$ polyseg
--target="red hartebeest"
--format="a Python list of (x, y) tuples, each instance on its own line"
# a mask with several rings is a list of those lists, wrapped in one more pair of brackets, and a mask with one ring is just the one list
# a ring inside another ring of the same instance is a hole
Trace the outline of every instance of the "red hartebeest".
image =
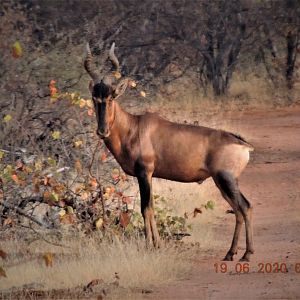
[[(249, 160), (249, 152), (253, 150), (252, 146), (239, 136), (231, 133), (200, 126), (185, 125), (170, 122), (152, 113), (147, 113), (143, 115), (133, 115), (122, 109), (116, 100), (126, 89), (126, 79), (116, 84), (114, 76), (110, 75), (99, 77), (97, 72), (93, 71), (91, 63), (92, 57), (90, 49), (87, 44), (87, 53), (84, 63), (87, 73), (91, 76), (90, 89), (96, 112), (98, 126), (97, 133), (104, 141), (107, 147), (127, 174), (137, 177), (140, 189), (141, 203), (141, 211), (144, 219), (146, 240), (148, 244), (153, 242), (155, 246), (159, 246), (160, 240), (154, 216), (154, 205), (152, 195), (152, 177), (162, 178), (182, 182), (201, 182), (211, 176), (227, 202), (231, 205), (236, 217), (235, 229), (231, 246), (224, 260), (233, 260), (233, 256), (237, 253), (238, 241), (243, 222), (245, 222), (246, 234), (246, 251), (241, 260), (249, 261), (250, 255), (254, 252), (252, 234), (252, 208), (250, 203), (240, 191), (238, 186), (237, 179), (246, 166)], [(114, 42), (109, 52), (109, 58), (118, 72), (119, 63), (114, 51)]]

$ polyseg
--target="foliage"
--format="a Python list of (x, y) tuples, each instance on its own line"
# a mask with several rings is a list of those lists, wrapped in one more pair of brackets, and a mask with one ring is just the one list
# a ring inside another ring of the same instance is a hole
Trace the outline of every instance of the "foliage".
[[(22, 136), (21, 125), (23, 120), (16, 120), (14, 113), (6, 114), (2, 121), (3, 129), (7, 136), (14, 135), (18, 137), (7, 144), (2, 144), (0, 152), (0, 179), (3, 184), (1, 198), (2, 203), (8, 203), (28, 214), (31, 214), (38, 224), (54, 228), (71, 227), (86, 233), (97, 230), (107, 237), (118, 235), (127, 237), (143, 235), (143, 221), (137, 202), (138, 190), (132, 196), (126, 191), (131, 187), (131, 182), (116, 163), (101, 141), (95, 137), (89, 123), (82, 125), (85, 119), (94, 120), (95, 115), (92, 101), (81, 97), (79, 93), (60, 92), (56, 85), (56, 80), (51, 80), (49, 85), (50, 97), (49, 101), (56, 119), (56, 124), (45, 129), (44, 125), (37, 131), (27, 131)], [(187, 223), (188, 216), (175, 216), (168, 207), (164, 198), (157, 195), (154, 198), (156, 205), (156, 218), (159, 231), (163, 237), (178, 239), (187, 234), (190, 227)], [(3, 229), (25, 223), (11, 207), (5, 206), (1, 213), (1, 222)], [(62, 108), (65, 112), (64, 119), (57, 114)], [(39, 212), (39, 206), (46, 206), (46, 212)], [(72, 126), (71, 131), (67, 124), (72, 119)]]

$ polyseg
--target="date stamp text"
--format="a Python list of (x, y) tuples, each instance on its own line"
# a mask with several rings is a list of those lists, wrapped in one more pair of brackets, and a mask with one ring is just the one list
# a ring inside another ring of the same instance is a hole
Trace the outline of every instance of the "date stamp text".
[(251, 264), (246, 262), (239, 262), (235, 264), (228, 264), (225, 262), (218, 262), (213, 265), (214, 272), (217, 273), (222, 273), (224, 274), (230, 272), (238, 273), (238, 274), (254, 272), (261, 273), (285, 273), (292, 272), (300, 274), (300, 263), (288, 264), (284, 262), (280, 263), (281, 262), (270, 262), (262, 263), (264, 262)]

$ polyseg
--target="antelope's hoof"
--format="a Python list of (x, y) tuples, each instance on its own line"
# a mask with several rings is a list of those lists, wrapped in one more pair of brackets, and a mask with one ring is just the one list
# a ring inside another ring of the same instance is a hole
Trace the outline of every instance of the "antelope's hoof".
[(229, 253), (228, 252), (223, 260), (224, 261), (233, 261), (233, 258), (234, 254)]
[(253, 254), (252, 252), (245, 252), (245, 253), (239, 261), (243, 262), (244, 261), (249, 262), (250, 261), (250, 257), (252, 253)]

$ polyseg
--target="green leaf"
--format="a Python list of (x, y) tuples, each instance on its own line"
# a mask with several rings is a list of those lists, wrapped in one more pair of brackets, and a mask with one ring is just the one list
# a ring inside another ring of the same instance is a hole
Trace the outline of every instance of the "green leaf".
[(4, 116), (3, 121), (7, 123), (12, 120), (12, 116), (9, 114), (8, 114)]
[(52, 192), (51, 195), (51, 200), (55, 201), (56, 202), (60, 201), (59, 200), (59, 195), (54, 192)]
[(211, 200), (210, 200), (206, 203), (205, 207), (206, 209), (210, 209), (213, 210), (215, 206), (215, 203)]
[(47, 161), (49, 164), (49, 165), (53, 167), (56, 166), (56, 160), (54, 158), (50, 157), (49, 157), (48, 156)]
[(12, 51), (13, 49), (13, 53), (12, 53), (14, 58), (18, 58), (22, 56), (23, 52), (21, 45), (19, 41), (17, 41), (13, 44)]
[(67, 210), (68, 214), (73, 214), (74, 212), (73, 208), (71, 206), (67, 206)]
[(60, 131), (53, 131), (51, 136), (52, 136), (53, 139), (56, 140), (60, 139)]
[(12, 165), (8, 165), (4, 168), (3, 173), (5, 175), (11, 175), (13, 170), (13, 169)]

